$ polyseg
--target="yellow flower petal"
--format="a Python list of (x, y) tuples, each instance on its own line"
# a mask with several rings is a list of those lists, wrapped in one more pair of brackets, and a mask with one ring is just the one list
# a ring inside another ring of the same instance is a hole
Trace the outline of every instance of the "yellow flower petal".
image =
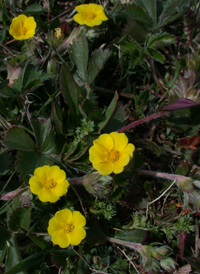
[(114, 141), (110, 134), (102, 134), (97, 140), (93, 141), (94, 147), (97, 144), (103, 148), (108, 151), (112, 150), (114, 146)]
[(61, 224), (60, 224), (57, 222), (55, 217), (54, 216), (51, 220), (50, 218), (48, 229), (47, 229), (49, 234), (52, 236), (53, 235), (55, 231), (59, 230), (63, 229), (62, 228)]
[(38, 167), (34, 172), (34, 175), (37, 179), (38, 181), (43, 182), (47, 179), (47, 173), (50, 168), (51, 167), (46, 165), (42, 167)]
[(59, 197), (55, 195), (52, 191), (53, 190), (45, 189), (44, 188), (40, 190), (38, 194), (38, 199), (39, 197), (40, 201), (45, 202), (50, 202), (52, 203), (56, 202), (59, 198)]
[(57, 166), (51, 166), (49, 170), (48, 171), (47, 177), (52, 179), (57, 183), (63, 182), (66, 178), (66, 173)]
[(13, 18), (12, 23), (11, 23), (9, 32), (15, 39), (20, 40), (28, 39), (34, 36), (35, 35), (36, 23), (33, 17), (28, 17), (25, 15), (22, 14), (17, 17)]
[(113, 132), (109, 134), (102, 134), (98, 139), (93, 141), (93, 146), (89, 150), (89, 159), (96, 170), (102, 175), (108, 175), (113, 172), (116, 173), (120, 173), (124, 170), (124, 166), (126, 166), (129, 162), (133, 156), (133, 152), (135, 149), (134, 145), (128, 143), (128, 139), (124, 133)]
[(42, 183), (35, 178), (35, 177), (34, 175), (31, 179), (30, 177), (29, 183), (31, 192), (34, 194), (38, 195), (39, 192), (43, 187)]
[(20, 15), (16, 18), (13, 19), (19, 19), (17, 20), (21, 21), (22, 24), (25, 28), (27, 25), (27, 19), (28, 19), (26, 15), (22, 14)]
[(78, 211), (73, 211), (72, 215), (72, 219), (71, 222), (75, 228), (77, 228), (84, 227), (86, 223), (86, 218)]
[(82, 226), (86, 225), (86, 220), (84, 216), (79, 212), (78, 211), (70, 212), (72, 211), (68, 209), (64, 209), (57, 212), (56, 213), (54, 217), (50, 219), (48, 229), (47, 228), (48, 233), (52, 236), (52, 241), (54, 244), (58, 244), (61, 248), (65, 248), (71, 244), (76, 245), (77, 245), (86, 237), (86, 233), (84, 228)]
[(60, 197), (66, 194), (68, 190), (69, 184), (67, 180), (65, 180), (61, 182), (54, 187), (53, 191), (56, 196)]
[(108, 175), (112, 173), (114, 169), (114, 165), (110, 162), (104, 162), (106, 163), (102, 163), (94, 164), (92, 163), (94, 168), (102, 175)]
[(36, 23), (34, 19), (34, 17), (30, 16), (32, 17), (28, 17), (27, 20), (27, 28), (30, 29), (34, 30), (34, 33), (36, 28)]
[(126, 147), (128, 143), (128, 139), (126, 135), (123, 133), (112, 132), (111, 134), (110, 132), (110, 134), (114, 141), (114, 147), (113, 149), (120, 152), (123, 151)]
[(70, 232), (71, 242), (72, 245), (76, 245), (80, 244), (81, 241), (86, 237), (86, 233), (85, 229), (81, 228), (74, 228), (72, 232)]
[(122, 172), (124, 170), (124, 166), (125, 166), (129, 163), (130, 159), (130, 156), (128, 154), (124, 154), (126, 155), (121, 156), (119, 160), (114, 163), (114, 167), (113, 172), (117, 174)]
[(71, 239), (70, 235), (61, 230), (59, 230), (55, 232), (52, 236), (52, 241), (54, 244), (58, 244), (61, 248), (65, 248), (69, 246), (71, 243)]
[(135, 146), (132, 144), (128, 144), (126, 148), (121, 152), (122, 155), (127, 154), (132, 158), (133, 157), (133, 153), (135, 149)]
[(103, 148), (97, 144), (96, 145), (90, 148), (89, 151), (89, 160), (94, 163), (99, 163), (108, 161), (107, 160), (107, 151)]
[(57, 222), (61, 224), (64, 223), (70, 223), (72, 219), (72, 214), (71, 210), (67, 209), (62, 209), (64, 210), (61, 210), (57, 212), (56, 211), (55, 217)]
[(80, 25), (84, 25), (85, 24), (88, 26), (92, 27), (98, 25), (99, 25), (103, 22), (102, 21), (108, 20), (104, 12), (103, 7), (102, 5), (99, 5), (92, 3), (88, 4), (83, 4), (76, 7), (76, 9), (78, 13), (74, 17), (74, 21), (78, 22)]

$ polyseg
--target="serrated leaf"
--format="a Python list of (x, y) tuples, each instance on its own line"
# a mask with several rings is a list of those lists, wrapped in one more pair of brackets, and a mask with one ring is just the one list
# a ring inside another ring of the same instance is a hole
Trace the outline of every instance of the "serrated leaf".
[(69, 69), (63, 64), (61, 68), (60, 75), (60, 88), (63, 96), (65, 100), (69, 107), (71, 114), (71, 118), (74, 124), (74, 125), (78, 125), (80, 120), (80, 114), (78, 104), (78, 88)]
[(87, 81), (87, 74), (88, 56), (88, 46), (87, 41), (84, 35), (82, 34), (80, 34), (76, 40), (75, 39), (71, 45), (70, 44), (69, 51), (70, 57), (72, 61), (76, 66), (77, 68), (76, 72), (81, 79), (83, 81)]
[(9, 229), (14, 232), (22, 233), (21, 229), (17, 226), (19, 226), (25, 229), (25, 230), (29, 230), (30, 223), (31, 219), (31, 212), (32, 208), (30, 207), (26, 207), (28, 208), (18, 208), (14, 211), (12, 213), (9, 218), (8, 225)]
[(190, 4), (191, 0), (169, 0), (171, 1), (167, 1), (167, 3), (164, 8), (159, 18), (158, 22), (157, 29), (159, 29), (166, 25), (167, 25), (183, 15), (186, 11)]
[(5, 140), (3, 141), (4, 145), (5, 145), (10, 148), (20, 150), (26, 150), (28, 151), (35, 150), (35, 145), (31, 138), (29, 136), (22, 128), (17, 126), (14, 126), (10, 129), (9, 129), (5, 137)]
[(122, 36), (126, 35), (131, 37), (132, 39), (137, 41), (139, 43), (144, 43), (148, 32), (141, 24), (136, 22), (134, 19), (129, 17), (126, 24), (122, 34)]
[(136, 21), (140, 22), (144, 24), (146, 24), (150, 26), (152, 26), (152, 22), (150, 18), (149, 18), (147, 14), (144, 10), (144, 9), (139, 6), (135, 4), (131, 4), (133, 5), (128, 5), (126, 8), (126, 13), (130, 16)]
[(160, 63), (164, 63), (165, 59), (165, 57), (158, 51), (153, 48), (149, 48), (147, 49), (150, 54), (153, 58), (154, 59), (160, 62)]
[(116, 92), (113, 98), (104, 115), (103, 120), (103, 121), (98, 124), (98, 127), (100, 131), (106, 126), (111, 119), (114, 114), (114, 113), (116, 110), (118, 103), (118, 99), (119, 97), (117, 93)]
[(95, 78), (98, 74), (103, 68), (103, 67), (108, 59), (110, 57), (111, 53), (108, 49), (103, 50), (102, 48), (99, 48), (92, 53), (91, 58), (89, 62), (88, 69), (88, 75), (87, 79), (88, 83), (89, 83), (93, 82)]
[(43, 10), (42, 5), (38, 4), (31, 4), (33, 5), (29, 5), (23, 12), (23, 14), (28, 15), (34, 15), (42, 12)]
[(37, 120), (31, 119), (31, 121), (35, 135), (37, 144), (37, 148), (41, 153), (46, 154), (56, 154), (60, 152), (58, 151), (57, 150), (57, 146), (56, 137), (52, 129), (51, 120), (49, 117), (48, 119), (42, 120)]
[[(151, 19), (152, 23), (152, 27), (155, 27), (157, 22), (157, 11), (156, 0), (135, 0), (136, 5), (140, 6), (148, 17), (149, 18)], [(142, 13), (143, 17), (145, 16)]]
[(21, 151), (18, 153), (17, 162), (17, 167), (19, 171), (21, 174), (22, 179), (24, 179), (27, 183), (33, 173), (35, 169), (38, 167), (40, 167), (46, 165), (52, 165), (53, 160), (48, 159), (48, 157), (36, 151)]
[(145, 43), (147, 48), (152, 48), (156, 49), (160, 48), (165, 47), (172, 44), (176, 42), (175, 37), (167, 33), (158, 33), (156, 34), (150, 34), (148, 35)]

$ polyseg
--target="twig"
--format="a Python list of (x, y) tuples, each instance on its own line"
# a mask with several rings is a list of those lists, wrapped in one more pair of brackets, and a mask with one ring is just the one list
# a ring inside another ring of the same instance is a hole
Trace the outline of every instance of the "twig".
[(127, 259), (129, 262), (134, 268), (137, 273), (140, 274), (133, 262), (131, 260), (126, 254), (124, 250), (121, 250), (117, 245), (117, 250), (118, 248)]
[(155, 202), (159, 200), (172, 186), (176, 183), (176, 178), (171, 185), (158, 197), (154, 200), (148, 203), (147, 205), (146, 216), (148, 216), (148, 209), (149, 205), (150, 205)]
[(74, 187), (71, 185), (71, 187), (77, 196), (79, 200), (80, 204), (86, 218), (87, 213), (86, 215), (86, 213), (85, 209), (84, 209), (82, 201), (80, 197)]

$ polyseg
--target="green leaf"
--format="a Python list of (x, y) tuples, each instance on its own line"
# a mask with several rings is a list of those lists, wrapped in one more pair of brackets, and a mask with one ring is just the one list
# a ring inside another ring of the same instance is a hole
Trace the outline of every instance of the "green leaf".
[(7, 149), (4, 149), (0, 151), (0, 176), (1, 176), (7, 173), (10, 169), (11, 168), (9, 168), (12, 162), (11, 158), (12, 156), (10, 152), (9, 153)]
[(102, 48), (99, 48), (92, 53), (91, 58), (89, 62), (88, 71), (88, 79), (87, 77), (88, 83), (90, 83), (94, 81), (94, 80), (98, 74), (103, 68), (103, 67), (108, 59), (110, 57), (111, 53), (108, 49), (103, 50)]
[(165, 57), (158, 51), (152, 48), (149, 48), (147, 49), (150, 54), (153, 58), (161, 63), (164, 63), (165, 59)]
[(6, 270), (5, 274), (14, 274), (18, 273), (19, 274), (23, 274), (27, 273), (26, 270), (36, 265), (43, 259), (44, 255), (44, 253), (42, 252), (37, 252), (37, 253), (32, 255), (28, 257), (23, 260), (20, 261), (22, 262), (17, 263), (11, 268), (7, 271)]
[(76, 66), (77, 68), (76, 72), (81, 79), (81, 80), (86, 81), (87, 81), (87, 74), (88, 56), (88, 46), (87, 41), (84, 35), (82, 34), (80, 34), (78, 38), (76, 40), (75, 39), (71, 45), (70, 43), (69, 51), (70, 57), (72, 61)]
[(17, 166), (19, 171), (20, 171), (22, 179), (24, 179), (27, 183), (33, 173), (35, 169), (38, 167), (45, 165), (52, 165), (52, 160), (48, 159), (48, 157), (36, 151), (21, 151), (18, 153)]
[(18, 208), (12, 212), (12, 213), (9, 218), (8, 223), (8, 228), (14, 232), (23, 233), (21, 229), (17, 226), (19, 226), (25, 229), (25, 230), (29, 230), (30, 223), (31, 219), (31, 212), (32, 208), (30, 207), (26, 207), (28, 208)]
[(3, 261), (6, 254), (7, 249), (7, 245), (5, 244), (3, 249), (0, 249), (0, 265), (1, 265)]
[(143, 8), (142, 8), (139, 6), (135, 4), (131, 4), (133, 5), (128, 5), (126, 8), (126, 13), (130, 16), (136, 21), (140, 23), (142, 23), (146, 25), (152, 26), (152, 22), (150, 18)]
[(118, 103), (118, 97), (119, 97), (117, 93), (116, 92), (110, 104), (107, 109), (103, 118), (103, 121), (98, 124), (98, 127), (100, 131), (107, 125), (114, 114), (115, 110), (116, 111)]
[(54, 122), (55, 127), (56, 131), (59, 135), (62, 135), (63, 133), (63, 119), (62, 110), (60, 106), (55, 99), (53, 99), (52, 104), (52, 111), (51, 113), (52, 119)]
[(125, 109), (125, 105), (124, 107), (121, 102), (119, 102), (115, 111), (113, 115), (106, 126), (105, 127), (102, 131), (103, 134), (105, 132), (109, 133), (115, 131), (116, 131), (124, 126), (125, 126), (126, 122), (128, 117), (127, 118), (127, 113)]
[(1, 226), (0, 227), (0, 250), (1, 252), (4, 248), (6, 244), (6, 240), (7, 241), (9, 240), (11, 236), (10, 231), (5, 228)]
[(4, 43), (3, 42), (6, 36), (6, 29), (4, 26), (1, 32), (0, 30), (0, 43)]
[(147, 37), (145, 44), (147, 44), (144, 46), (148, 48), (152, 48), (156, 49), (165, 47), (172, 44), (176, 42), (175, 37), (167, 33), (159, 33), (155, 34), (149, 34)]
[(117, 231), (115, 234), (116, 238), (120, 238), (121, 240), (137, 243), (142, 243), (145, 239), (147, 235), (145, 231), (144, 230), (136, 229), (135, 230), (127, 231)]
[(164, 8), (159, 18), (158, 22), (157, 29), (159, 29), (166, 25), (167, 25), (175, 20), (180, 17), (184, 15), (190, 4), (190, 2), (193, 0), (169, 0), (171, 1), (167, 1), (167, 3)]
[(129, 17), (126, 24), (122, 34), (122, 36), (126, 36), (125, 35), (129, 36), (134, 40), (135, 40), (139, 43), (144, 43), (146, 39), (148, 32), (141, 24), (136, 22), (134, 19)]
[(39, 120), (37, 120), (31, 119), (31, 121), (35, 135), (37, 144), (37, 149), (44, 154), (56, 154), (60, 152), (57, 149), (58, 145), (57, 147), (56, 137), (52, 129), (51, 121), (50, 117), (49, 119)]
[(27, 272), (26, 270), (22, 271), (21, 270), (13, 272), (11, 270), (22, 261), (20, 253), (18, 247), (15, 235), (13, 233), (10, 240), (9, 239), (9, 244), (7, 248), (7, 254), (5, 264), (5, 273), (8, 274), (6, 273), (12, 274), (10, 273), (17, 274), (15, 273), (22, 274), (26, 274)]
[(143, 55), (143, 51), (144, 51), (139, 44), (135, 41), (129, 41), (131, 42), (126, 42), (124, 46), (121, 47), (123, 54), (128, 54), (132, 55), (130, 57), (131, 62), (133, 65), (134, 66), (139, 62)]
[(74, 80), (72, 75), (69, 69), (63, 64), (61, 68), (60, 75), (60, 88), (63, 96), (65, 100), (69, 107), (71, 114), (71, 118), (74, 124), (74, 125), (78, 125), (80, 120), (80, 114), (78, 104), (78, 87)]
[(142, 8), (148, 16), (149, 17), (150, 17), (153, 23), (153, 27), (155, 28), (157, 23), (157, 11), (156, 0), (135, 0), (134, 2)]
[(23, 14), (28, 15), (33, 15), (43, 12), (43, 10), (42, 5), (38, 4), (32, 4), (34, 5), (29, 5), (23, 12)]
[(148, 149), (152, 151), (152, 153), (157, 154), (155, 155), (162, 156), (167, 155), (167, 153), (163, 148), (159, 146), (155, 143), (147, 139), (141, 140), (143, 139), (139, 140), (139, 144), (141, 144)]
[(31, 138), (29, 136), (22, 128), (17, 126), (14, 126), (10, 129), (9, 129), (7, 133), (4, 142), (3, 140), (4, 145), (5, 145), (10, 148), (20, 150), (29, 150), (27, 151), (35, 150), (35, 145)]

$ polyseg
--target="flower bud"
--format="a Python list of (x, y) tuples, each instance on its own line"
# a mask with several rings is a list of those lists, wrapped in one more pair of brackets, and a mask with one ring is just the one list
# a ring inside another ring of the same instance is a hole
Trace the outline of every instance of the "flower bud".
[(171, 257), (167, 257), (169, 258), (162, 259), (160, 262), (161, 267), (165, 270), (170, 272), (174, 270), (175, 270), (176, 264), (176, 263)]
[(57, 74), (59, 68), (58, 67), (57, 61), (56, 61), (52, 59), (51, 58), (48, 62), (47, 67), (47, 73), (53, 74)]
[(180, 187), (182, 191), (189, 193), (191, 193), (193, 190), (193, 182), (192, 184), (193, 180), (191, 179), (186, 179), (184, 180), (180, 180), (178, 181), (179, 187)]

